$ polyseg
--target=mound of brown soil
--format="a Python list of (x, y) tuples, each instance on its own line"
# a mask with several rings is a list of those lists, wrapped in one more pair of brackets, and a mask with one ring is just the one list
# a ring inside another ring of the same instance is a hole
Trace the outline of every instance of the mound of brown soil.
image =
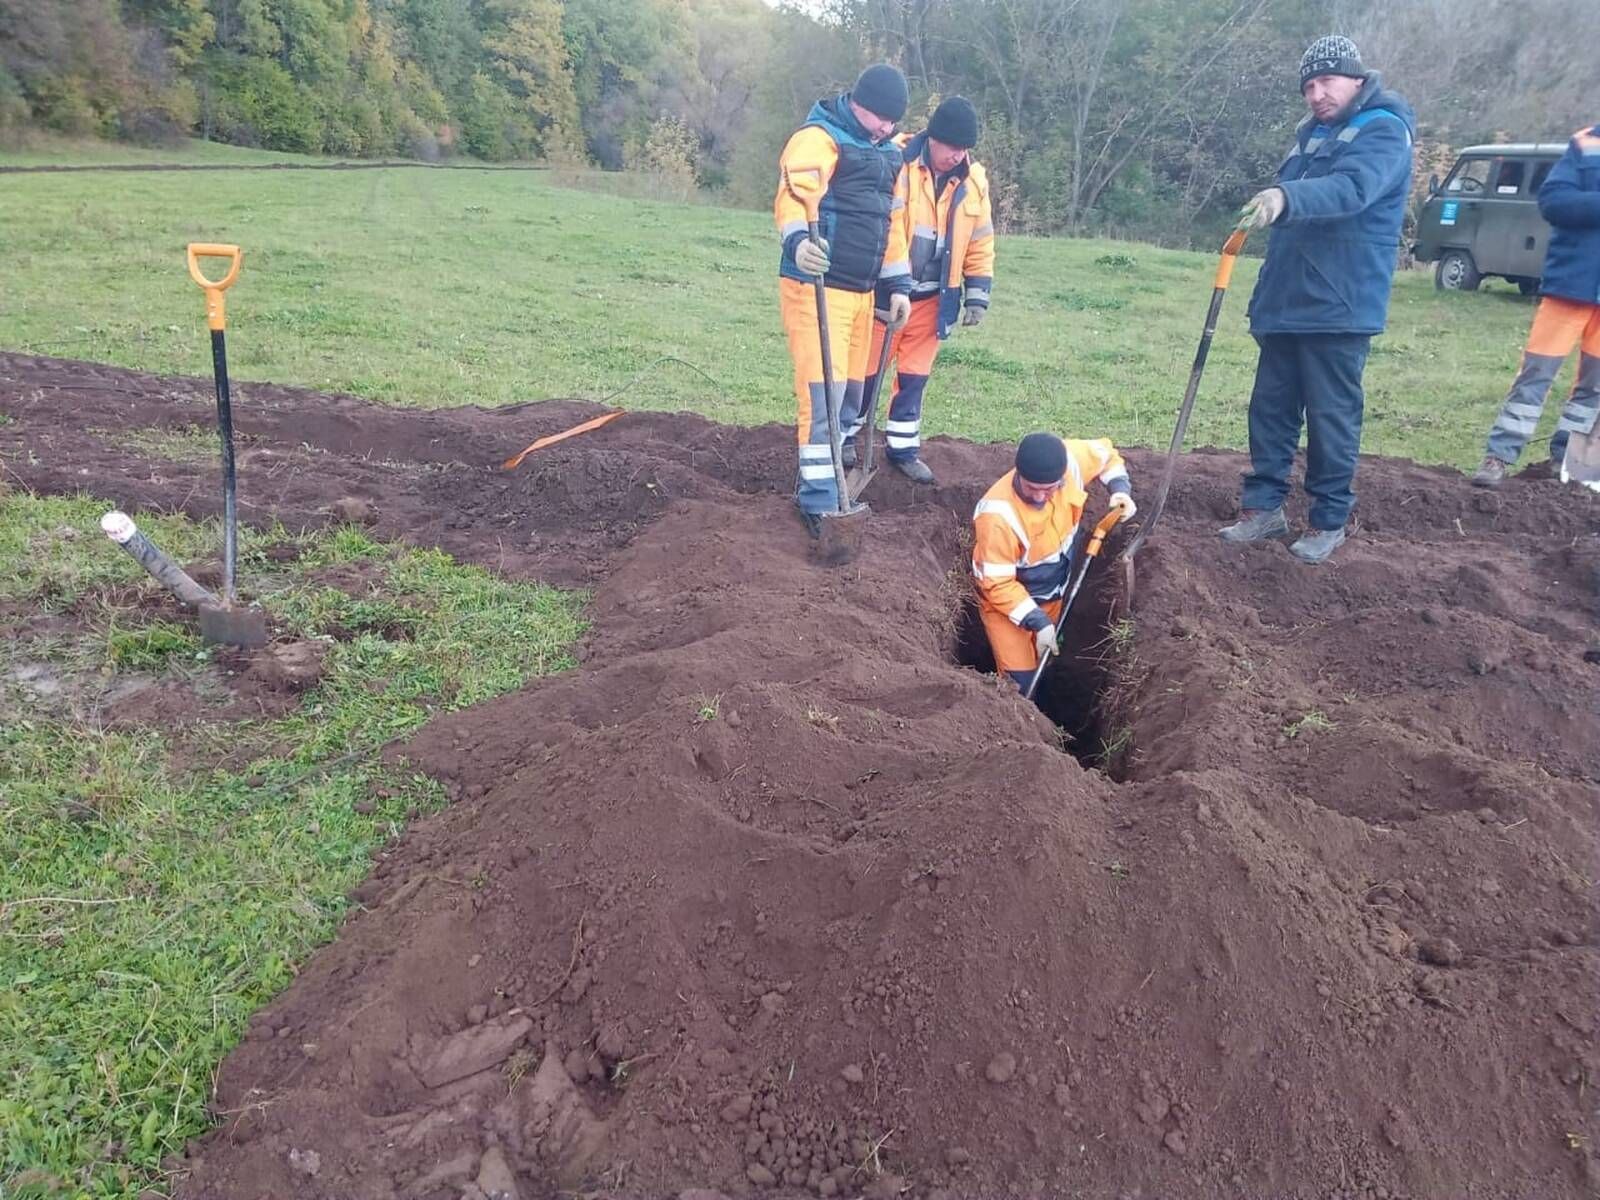
[[(594, 585), (594, 629), (580, 669), (432, 724), (396, 752), (449, 782), (457, 801), (384, 854), (342, 933), (257, 1020), (218, 1078), (219, 1130), (198, 1147), (179, 1195), (349, 1197), (769, 1195), (1189, 1197), (1579, 1197), (1595, 1191), (1595, 864), (1600, 737), (1592, 578), (1597, 511), (1592, 496), (1543, 480), (1475, 494), (1457, 473), (1369, 458), (1358, 479), (1364, 527), (1328, 568), (1305, 569), (1278, 546), (1224, 549), (1212, 532), (1235, 504), (1238, 455), (1189, 454), (1162, 528), (1140, 556), (1133, 600), (1090, 587), (1057, 690), (1077, 743), (992, 678), (961, 666), (965, 513), (1006, 463), (1007, 449), (935, 440), (927, 456), (946, 486), (922, 491), (882, 478), (864, 554), (847, 570), (818, 569), (780, 491), (791, 469), (788, 431), (726, 429), (689, 416), (631, 415), (502, 473), (492, 463), (595, 410), (571, 404), (419, 414), (252, 386), (242, 425), (275, 466), (243, 476), (251, 513), (319, 521), (346, 495), (372, 502), (380, 533), (437, 542), (478, 562)], [(206, 506), (178, 465), (142, 463), (82, 432), (41, 384), (80, 379), (73, 407), (129, 408), (141, 424), (193, 422), (200, 385), (17, 358), (0, 360), (0, 440), (35, 448), (34, 486), (77, 486), (66, 464), (84, 462), (127, 503)], [(1134, 454), (1134, 485), (1153, 480), (1155, 456)]]

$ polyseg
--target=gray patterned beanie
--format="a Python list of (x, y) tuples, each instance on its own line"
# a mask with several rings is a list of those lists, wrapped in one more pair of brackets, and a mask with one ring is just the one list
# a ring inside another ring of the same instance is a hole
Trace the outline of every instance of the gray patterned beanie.
[(1300, 85), (1302, 90), (1311, 79), (1325, 75), (1340, 75), (1364, 79), (1368, 72), (1361, 61), (1358, 46), (1350, 38), (1340, 35), (1331, 35), (1319, 38), (1305, 51), (1300, 64)]

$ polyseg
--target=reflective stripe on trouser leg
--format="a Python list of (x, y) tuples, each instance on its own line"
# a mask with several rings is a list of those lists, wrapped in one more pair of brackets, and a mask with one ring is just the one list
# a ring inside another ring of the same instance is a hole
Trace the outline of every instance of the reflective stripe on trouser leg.
[(1486, 453), (1508, 464), (1516, 462), (1536, 429), (1547, 394), (1563, 363), (1563, 357), (1524, 353), (1519, 371), (1490, 431), (1486, 447)]
[[(1021, 671), (1030, 673), (1037, 668), (1039, 660), (1033, 633), (1013, 623), (1006, 614), (992, 611), (987, 606), (981, 607), (980, 614), (995, 660), (997, 674)], [(1059, 618), (1064, 601), (1056, 598), (1041, 605), (1053, 623)]]
[(896, 364), (896, 387), (885, 428), (887, 456), (893, 461), (915, 460), (920, 454), (920, 431), (924, 393), (939, 347), (938, 330), (938, 298), (913, 300), (911, 315), (901, 332)]
[[(794, 388), (796, 393), (798, 460), (796, 503), (807, 513), (837, 512), (839, 500), (830, 447), (814, 289), (812, 285), (782, 278), (779, 282), (781, 314), (794, 367)], [(835, 389), (842, 404), (845, 389), (844, 364), (848, 363), (853, 300), (858, 294), (828, 289), (830, 348), (836, 368)]]
[(897, 386), (891, 402), (889, 414), (884, 426), (887, 455), (892, 462), (918, 459), (921, 443), (920, 434), (922, 399), (929, 376), (900, 373), (896, 379)]
[(1488, 438), (1485, 452), (1509, 464), (1516, 462), (1535, 430), (1550, 387), (1567, 355), (1586, 338), (1586, 327), (1600, 307), (1556, 297), (1544, 297), (1540, 301), (1531, 326), (1521, 366)]
[(1558, 462), (1564, 457), (1569, 436), (1573, 433), (1588, 434), (1595, 429), (1597, 418), (1600, 414), (1600, 356), (1585, 352), (1580, 357), (1577, 377), (1550, 444), (1551, 460)]

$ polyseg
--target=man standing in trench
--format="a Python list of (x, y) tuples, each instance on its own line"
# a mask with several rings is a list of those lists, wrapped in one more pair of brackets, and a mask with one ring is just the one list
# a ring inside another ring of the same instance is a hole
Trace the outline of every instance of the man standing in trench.
[(1246, 543), (1280, 539), (1290, 533), (1283, 505), (1302, 426), (1307, 434), (1305, 489), (1310, 498), (1309, 527), (1289, 550), (1306, 563), (1324, 563), (1346, 539), (1363, 416), (1362, 376), (1372, 337), (1384, 328), (1410, 183), (1415, 116), (1409, 104), (1362, 64), (1356, 44), (1344, 36), (1318, 38), (1306, 51), (1300, 65), (1301, 91), (1309, 109), (1273, 186), (1257, 194), (1242, 211), (1242, 227), (1273, 230), (1249, 309), (1250, 327), (1261, 350), (1249, 410), (1250, 471), (1244, 476), (1240, 519), (1219, 532), (1227, 543)]
[[(901, 322), (909, 315), (911, 279), (900, 210), (904, 203), (901, 149), (890, 140), (909, 103), (907, 81), (898, 69), (882, 62), (863, 71), (850, 91), (816, 103), (803, 126), (789, 140), (782, 154), (774, 213), (782, 244), (780, 267), (780, 308), (793, 364), (797, 407), (798, 475), (796, 503), (810, 535), (819, 536), (821, 516), (841, 507), (833, 466), (814, 280), (824, 278), (827, 323), (841, 431), (847, 444), (864, 420), (862, 402), (870, 343), (875, 289), (881, 284), (888, 293), (891, 323)], [(822, 195), (818, 212), (819, 241), (810, 236), (806, 208), (790, 189), (790, 179), (803, 179)]]
[[(979, 118), (974, 105), (956, 95), (938, 105), (925, 131), (904, 142), (906, 208), (904, 212), (912, 279), (910, 318), (892, 335), (884, 323), (874, 322), (869, 367), (876, 367), (886, 335), (892, 338), (890, 354), (896, 361), (895, 385), (885, 426), (886, 457), (891, 465), (916, 483), (933, 484), (933, 471), (920, 459), (922, 400), (940, 344), (958, 324), (975, 328), (987, 314), (993, 285), (995, 237), (986, 173), (969, 155), (979, 136)], [(867, 379), (865, 411), (877, 402), (874, 379)], [(887, 307), (888, 288), (880, 284), (880, 301)]]
[(1520, 369), (1490, 433), (1484, 460), (1471, 481), (1479, 487), (1498, 487), (1508, 467), (1515, 463), (1535, 430), (1549, 390), (1567, 355), (1577, 346), (1580, 352), (1577, 377), (1549, 446), (1551, 463), (1559, 468), (1571, 433), (1585, 434), (1594, 428), (1600, 411), (1600, 124), (1577, 132), (1539, 190), (1539, 212), (1553, 228), (1540, 280), (1540, 297)]
[(1098, 479), (1110, 491), (1108, 506), (1127, 520), (1137, 512), (1124, 460), (1108, 439), (1067, 440), (1046, 431), (1025, 435), (1017, 447), (1013, 469), (1000, 478), (977, 503), (973, 516), (974, 542), (972, 565), (982, 622), (994, 655), (997, 673), (1007, 674), (1024, 692), (1044, 653), (1059, 651), (1058, 626), (1074, 568), (1074, 544), (1087, 498), (1087, 483)]

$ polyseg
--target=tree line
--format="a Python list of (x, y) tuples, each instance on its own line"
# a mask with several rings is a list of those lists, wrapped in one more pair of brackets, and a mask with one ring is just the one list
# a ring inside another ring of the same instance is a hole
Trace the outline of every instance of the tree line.
[(770, 202), (772, 162), (813, 99), (848, 82), (865, 62), (884, 57), (903, 67), (913, 86), (913, 125), (943, 96), (960, 93), (976, 102), (986, 121), (979, 153), (991, 170), (998, 221), (1009, 231), (1106, 232), (1173, 242), (1213, 232), (1243, 197), (1269, 179), (1302, 112), (1295, 88), (1300, 50), (1318, 33), (1346, 31), (1420, 112), (1422, 165), (1448, 160), (1448, 147), (1501, 138), (1563, 140), (1576, 126), (1600, 120), (1600, 60), (1572, 30), (1587, 28), (1591, 0), (806, 0), (804, 7), (771, 7), (760, 0), (0, 0), (0, 140), (37, 129), (155, 143), (187, 135), (278, 150), (374, 157), (529, 159), (649, 172), (745, 205)]

